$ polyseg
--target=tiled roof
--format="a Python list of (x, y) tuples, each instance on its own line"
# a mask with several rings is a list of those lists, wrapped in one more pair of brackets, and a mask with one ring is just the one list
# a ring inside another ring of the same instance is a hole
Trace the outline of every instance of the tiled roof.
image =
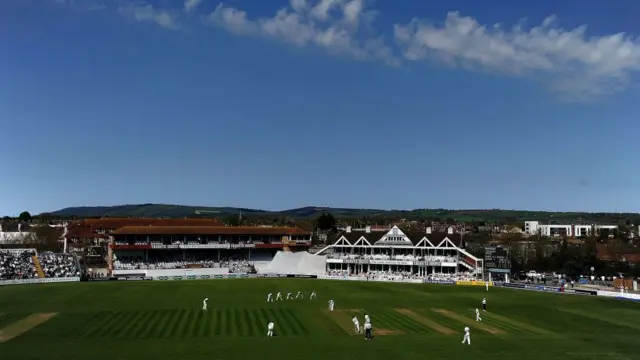
[(214, 226), (125, 226), (114, 231), (111, 235), (282, 235), (311, 235), (310, 233), (299, 228), (285, 227), (236, 227)]
[(78, 238), (80, 239), (85, 238), (89, 238), (104, 237), (100, 234), (94, 233), (93, 229), (91, 227), (85, 226), (69, 226), (68, 228), (67, 237), (70, 238)]

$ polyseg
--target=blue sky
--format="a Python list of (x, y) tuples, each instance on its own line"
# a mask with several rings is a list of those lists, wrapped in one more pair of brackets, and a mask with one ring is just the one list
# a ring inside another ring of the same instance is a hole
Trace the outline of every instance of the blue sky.
[(73, 206), (155, 203), (282, 209), (309, 205), (369, 208), (487, 208), (604, 211), (639, 211), (640, 175), (638, 168), (638, 72), (640, 68), (640, 2), (623, 0), (610, 3), (593, 0), (517, 2), (348, 0), (318, 1), (180, 1), (8, 0), (0, 2), (0, 119), (2, 126), (3, 173), (0, 177), (0, 214), (14, 215), (25, 209), (35, 213)]

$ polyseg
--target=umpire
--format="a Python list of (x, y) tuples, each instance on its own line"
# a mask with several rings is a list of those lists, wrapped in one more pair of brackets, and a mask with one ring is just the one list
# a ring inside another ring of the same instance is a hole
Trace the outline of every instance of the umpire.
[(372, 326), (370, 322), (368, 321), (367, 321), (364, 326), (365, 330), (365, 340), (373, 339), (372, 338)]

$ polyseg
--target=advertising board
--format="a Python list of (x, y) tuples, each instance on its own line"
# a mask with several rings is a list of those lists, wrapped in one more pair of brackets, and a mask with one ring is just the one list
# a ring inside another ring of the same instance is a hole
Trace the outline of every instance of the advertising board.
[(0, 281), (0, 286), (11, 285), (35, 284), (53, 283), (76, 282), (80, 281), (80, 277), (67, 277), (65, 278), (48, 278), (26, 279), (22, 279), (6, 280)]
[[(466, 286), (486, 286), (486, 282), (485, 281), (473, 280), (457, 280), (459, 281), (455, 281), (456, 286), (457, 285)], [(493, 286), (493, 282), (489, 282), (489, 286)]]

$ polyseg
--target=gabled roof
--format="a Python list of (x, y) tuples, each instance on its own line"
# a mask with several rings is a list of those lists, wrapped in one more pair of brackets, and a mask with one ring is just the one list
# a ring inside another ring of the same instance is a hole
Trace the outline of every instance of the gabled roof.
[[(455, 246), (459, 246), (462, 238), (460, 233), (449, 234), (445, 232), (435, 232), (428, 234), (426, 232), (406, 231), (398, 228), (414, 246), (419, 245), (428, 247), (432, 245), (437, 246), (442, 243), (443, 248), (444, 246), (443, 240), (447, 239)], [(351, 232), (345, 232), (338, 234), (337, 239), (339, 239), (343, 236), (351, 245), (356, 244), (362, 237), (372, 245), (373, 245), (387, 235), (387, 232), (377, 232), (353, 231)], [(390, 245), (390, 243), (388, 242), (383, 244), (379, 243), (377, 245)], [(425, 237), (427, 241), (422, 242)], [(395, 244), (398, 246), (403, 246), (400, 244)], [(363, 244), (362, 240), (359, 245)]]

